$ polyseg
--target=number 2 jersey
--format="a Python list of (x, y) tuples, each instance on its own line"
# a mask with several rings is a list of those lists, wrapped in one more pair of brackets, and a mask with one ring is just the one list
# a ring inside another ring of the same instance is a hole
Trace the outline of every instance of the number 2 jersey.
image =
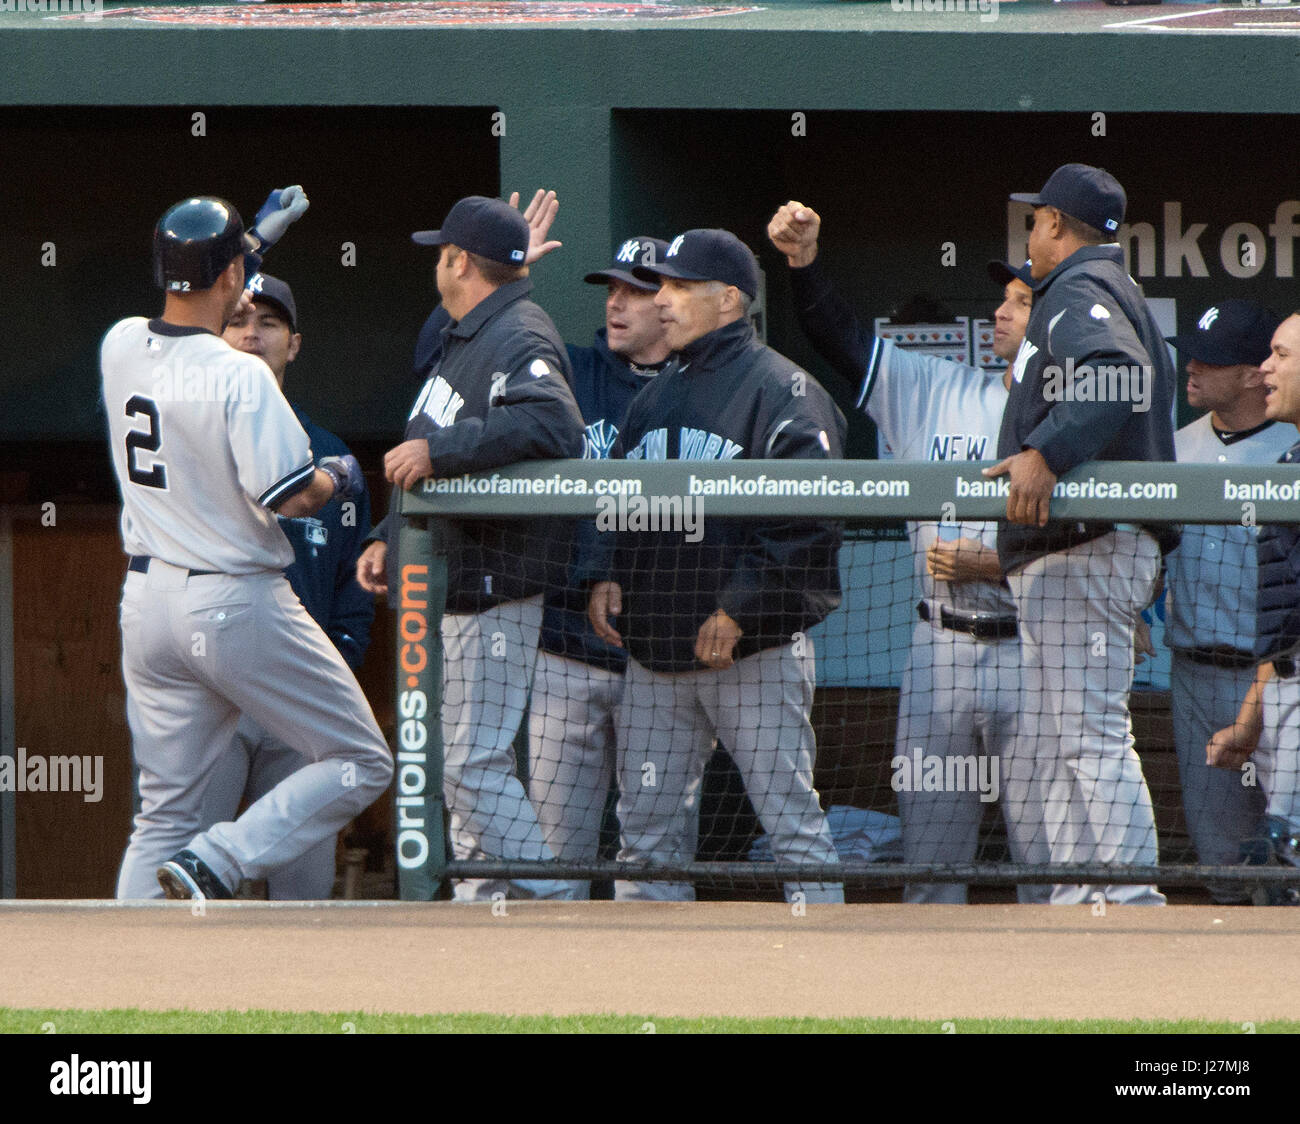
[(271, 508), (310, 484), (315, 468), (309, 440), (264, 360), (238, 351), (206, 329), (173, 325), (135, 316), (118, 322), (106, 333), (101, 346), (102, 393), (108, 421), (112, 459), (123, 502), (121, 529), (126, 553), (151, 556), (180, 567), (240, 574), (282, 569), (294, 560), (294, 553)]

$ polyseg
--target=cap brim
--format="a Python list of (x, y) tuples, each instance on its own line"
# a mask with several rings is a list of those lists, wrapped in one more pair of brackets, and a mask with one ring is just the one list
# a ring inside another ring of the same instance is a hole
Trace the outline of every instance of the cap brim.
[[(1177, 350), (1184, 360), (1191, 359), (1209, 366), (1226, 367), (1236, 366), (1249, 362), (1229, 353), (1216, 351), (1205, 346), (1206, 341), (1194, 335), (1178, 335), (1165, 338), (1166, 342)], [(1262, 363), (1267, 356), (1266, 352), (1255, 365)]]
[(692, 281), (705, 281), (713, 279), (699, 274), (683, 271), (672, 266), (661, 265), (653, 266), (636, 266), (632, 271), (635, 277), (658, 284), (660, 279), (664, 277)]
[(605, 284), (611, 280), (619, 280), (640, 289), (647, 291), (654, 291), (658, 286), (658, 279), (650, 280), (637, 277), (628, 271), (610, 270), (592, 272), (584, 276), (583, 281), (590, 284)]
[(1010, 200), (1024, 203), (1034, 206), (1039, 206), (1043, 205), (1042, 199), (1040, 193), (1012, 193), (1009, 197)]
[(412, 233), (411, 240), (417, 244), (429, 246), (435, 246), (445, 244), (440, 230), (432, 230), (430, 231), (419, 231)]
[(278, 312), (291, 329), (296, 332), (296, 323), (288, 308), (281, 302), (272, 297), (260, 293), (253, 296), (253, 305), (262, 304), (270, 306)]
[(1023, 266), (1017, 269), (1000, 260), (995, 260), (987, 263), (986, 269), (989, 276), (995, 283), (1004, 287), (1012, 281), (1016, 279), (1033, 289), (1034, 281), (1028, 266)]

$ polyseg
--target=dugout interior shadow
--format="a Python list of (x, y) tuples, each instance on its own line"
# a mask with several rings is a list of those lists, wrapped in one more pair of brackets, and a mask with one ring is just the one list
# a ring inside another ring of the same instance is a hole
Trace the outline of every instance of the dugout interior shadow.
[(267, 257), (267, 268), (293, 286), (304, 338), (301, 357), (289, 367), (285, 390), (318, 422), (348, 440), (399, 435), (411, 403), (411, 356), (417, 330), (436, 302), (433, 251), (410, 243), (410, 232), (437, 226), (452, 204), (463, 195), (493, 193), (499, 181), (499, 139), (492, 134), (491, 107), (203, 106), (199, 124), (192, 107), (44, 106), (37, 113), (26, 107), (0, 107), (0, 151), (21, 174), (0, 178), (0, 267), (8, 281), (5, 338), (0, 343), (0, 442), (53, 439), (102, 441), (104, 426), (99, 400), (98, 345), (106, 329), (123, 316), (158, 314), (163, 296), (151, 281), (150, 240), (155, 221), (170, 203), (193, 194), (217, 194), (233, 202), (248, 224), (272, 187), (302, 183), (311, 199), (310, 209)]

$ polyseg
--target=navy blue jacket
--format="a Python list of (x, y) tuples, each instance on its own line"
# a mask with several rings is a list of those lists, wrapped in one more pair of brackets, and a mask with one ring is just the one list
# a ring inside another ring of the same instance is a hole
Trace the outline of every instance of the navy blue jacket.
[[(331, 640), (354, 671), (361, 666), (369, 640), (374, 611), (373, 598), (356, 582), (356, 563), (370, 524), (369, 492), (365, 489), (350, 501), (355, 506), (345, 511), (344, 502), (334, 497), (313, 516), (289, 519), (281, 517), (279, 523), (294, 549), (296, 559), (284, 572), (304, 607)], [(338, 437), (314, 423), (297, 405), (290, 403), (309, 440), (317, 463), (324, 457), (349, 455), (350, 450)]]
[[(403, 440), (425, 439), (435, 477), (453, 477), (535, 459), (577, 458), (582, 450), (582, 420), (568, 383), (569, 361), (562, 342), (547, 314), (528, 298), (532, 283), (525, 278), (499, 287), (456, 322), (439, 309), (427, 320), (416, 343), (415, 370), (427, 376), (408, 419)], [(503, 602), (530, 597), (563, 580), (568, 540), (556, 537), (546, 519), (448, 519), (448, 612), (479, 612)], [(387, 540), (389, 589), (396, 590), (396, 496), (385, 519), (368, 538)]]
[[(1300, 646), (1300, 524), (1267, 524), (1260, 527), (1257, 542), (1257, 579), (1256, 656), (1261, 662), (1296, 654)], [(1279, 463), (1293, 464), (1300, 461), (1300, 441), (1279, 459)]]
[[(843, 523), (827, 519), (710, 517), (705, 510), (699, 541), (689, 542), (685, 531), (626, 531), (603, 534), (595, 548), (584, 553), (581, 578), (586, 584), (603, 579), (618, 581), (623, 591), (623, 612), (615, 621), (629, 654), (650, 669), (663, 672), (699, 671), (693, 648), (701, 625), (719, 607), (744, 630), (734, 655), (738, 659), (791, 642), (792, 636), (821, 620), (841, 602), (838, 558)], [(692, 342), (638, 395), (630, 407), (612, 453), (614, 459), (839, 459), (842, 455), (846, 421), (824, 389), (808, 375), (802, 396), (790, 393), (796, 365), (759, 341), (748, 319), (739, 319)]]
[[(574, 394), (586, 426), (583, 459), (608, 459), (631, 402), (653, 376), (637, 374), (625, 360), (608, 349), (605, 329), (598, 330), (591, 348), (568, 345)], [(575, 566), (570, 567), (567, 581), (547, 590), (540, 642), (540, 649), (621, 673), (626, 668), (626, 652), (599, 639), (592, 630), (587, 613), (588, 593), (581, 585)], [(594, 533), (594, 522), (572, 524), (574, 540), (590, 541)]]
[[(1161, 333), (1139, 289), (1123, 267), (1123, 251), (1117, 246), (1083, 246), (1035, 284), (1033, 307), (1016, 364), (998, 441), (999, 460), (1034, 447), (1057, 477), (1087, 461), (1175, 461), (1172, 409), (1177, 376)], [(1113, 530), (1113, 523), (1069, 523), (1052, 519), (1043, 527), (1013, 524), (1003, 520), (999, 522), (998, 551), (1002, 570), (1007, 573), (1038, 557), (1094, 539)], [(1058, 393), (1068, 358), (1074, 366), (1144, 368), (1149, 376), (1147, 410), (1134, 409), (1133, 400), (1069, 401)], [(1150, 529), (1166, 553), (1175, 548), (1180, 538), (1176, 527), (1152, 525)]]

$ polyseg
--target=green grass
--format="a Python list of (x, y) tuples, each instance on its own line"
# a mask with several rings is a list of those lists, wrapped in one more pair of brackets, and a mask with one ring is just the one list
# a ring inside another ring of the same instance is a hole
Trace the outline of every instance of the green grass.
[[(510, 1033), (650, 1033), (745, 1033), (768, 1034), (800, 1033), (943, 1033), (948, 1025), (939, 1021), (877, 1018), (822, 1019), (804, 1018), (668, 1018), (616, 1015), (548, 1016), (503, 1016), (487, 1014), (421, 1015), (349, 1013), (302, 1013), (259, 1010), (195, 1012), (182, 1010), (159, 1012), (130, 1009), (102, 1010), (0, 1008), (0, 1033), (119, 1034), (142, 1033), (283, 1033), (334, 1034), (338, 1033), (457, 1034)], [(952, 1019), (954, 1033), (1081, 1034), (1241, 1034), (1244, 1024), (1195, 1020), (1096, 1020)], [(1256, 1023), (1256, 1033), (1300, 1033), (1300, 1020)]]

